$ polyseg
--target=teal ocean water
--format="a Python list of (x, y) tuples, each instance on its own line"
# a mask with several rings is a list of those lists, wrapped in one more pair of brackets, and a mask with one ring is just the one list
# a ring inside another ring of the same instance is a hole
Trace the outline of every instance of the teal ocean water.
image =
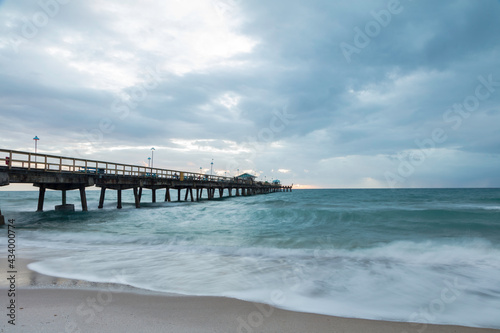
[[(60, 192), (47, 192), (44, 213), (36, 213), (37, 192), (0, 192), (0, 207), (6, 217), (16, 219), (18, 256), (36, 260), (28, 267), (43, 274), (101, 282), (122, 283), (146, 290), (192, 295), (225, 296), (271, 304), (286, 309), (348, 317), (500, 328), (500, 189), (402, 189), (394, 190), (298, 190), (293, 192), (192, 202), (151, 203), (150, 191), (144, 190), (142, 209), (134, 209), (131, 191), (124, 191), (124, 208), (117, 211), (114, 191), (108, 191), (104, 209), (97, 210), (99, 191), (87, 191), (90, 212), (80, 212), (78, 191), (68, 192), (68, 202), (75, 203), (77, 211), (72, 213), (54, 212), (53, 207), (60, 203)], [(7, 249), (6, 227), (1, 230), (0, 249)], [(164, 195), (158, 191), (158, 199)]]

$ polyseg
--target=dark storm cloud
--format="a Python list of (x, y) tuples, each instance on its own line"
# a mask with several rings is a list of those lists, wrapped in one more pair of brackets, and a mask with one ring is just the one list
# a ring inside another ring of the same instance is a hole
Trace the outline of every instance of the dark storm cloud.
[[(180, 34), (202, 24), (192, 13), (180, 21), (173, 20), (179, 13), (152, 5), (137, 9), (132, 2), (71, 2), (60, 6), (57, 14), (32, 37), (12, 46), (12, 32), (22, 36), (23, 24), (43, 9), (33, 3), (8, 1), (1, 6), (3, 22), (0, 44), (1, 120), (15, 125), (2, 140), (12, 146), (10, 137), (32, 132), (33, 126), (49, 133), (58, 131), (81, 151), (93, 150), (97, 154), (123, 159), (127, 151), (104, 154), (104, 150), (116, 146), (149, 146), (153, 144), (177, 151), (173, 163), (178, 165), (194, 156), (210, 161), (210, 154), (235, 149), (235, 157), (219, 156), (228, 166), (239, 162), (255, 170), (290, 169), (287, 180), (321, 186), (388, 186), (385, 174), (390, 172), (396, 175), (404, 157), (431, 145), (449, 158), (447, 162), (430, 156), (397, 186), (431, 186), (445, 172), (443, 183), (447, 186), (472, 186), (475, 176), (462, 177), (471, 168), (476, 170), (478, 184), (500, 185), (500, 180), (489, 164), (499, 162), (490, 156), (498, 156), (500, 108), (500, 23), (500, 5), (498, 1), (356, 1), (352, 2), (312, 1), (224, 1), (214, 8), (224, 8), (217, 21), (241, 16), (241, 24), (233, 26), (232, 32), (256, 42), (250, 51), (219, 58), (207, 58), (209, 43), (202, 50), (191, 51), (208, 36), (195, 39), (199, 31), (191, 33), (188, 39)], [(491, 79), (487, 98), (481, 99), (471, 112), (453, 110), (453, 105), (474, 101), (478, 85)], [(229, 39), (216, 47), (233, 49), (238, 41)], [(431, 141), (437, 128), (442, 131), (444, 140)], [(283, 123), (276, 114), (281, 112), (290, 115)], [(326, 180), (320, 173), (335, 170)], [(448, 170), (451, 160), (456, 171)], [(54, 142), (52, 150), (62, 150)], [(346, 54), (345, 44), (353, 48)], [(180, 154), (183, 145), (187, 155)]]

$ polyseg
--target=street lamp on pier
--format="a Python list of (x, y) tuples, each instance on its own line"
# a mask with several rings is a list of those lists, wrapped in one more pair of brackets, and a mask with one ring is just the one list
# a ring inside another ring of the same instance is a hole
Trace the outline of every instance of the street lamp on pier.
[(37, 143), (40, 139), (39, 140), (38, 136), (35, 136), (33, 139), (35, 143), (35, 155), (37, 152)]
[(151, 163), (150, 167), (152, 168), (153, 167), (154, 155), (155, 148), (153, 146), (151, 149), (152, 154), (151, 157)]

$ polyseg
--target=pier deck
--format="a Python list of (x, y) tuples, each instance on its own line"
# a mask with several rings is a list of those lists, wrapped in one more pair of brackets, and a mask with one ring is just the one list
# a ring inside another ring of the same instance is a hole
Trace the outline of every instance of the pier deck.
[(86, 187), (92, 186), (101, 187), (101, 193), (98, 208), (102, 208), (104, 202), (106, 189), (117, 190), (117, 208), (122, 208), (121, 190), (133, 189), (136, 208), (139, 208), (143, 189), (150, 189), (152, 193), (152, 201), (156, 203), (156, 190), (165, 189), (165, 201), (171, 201), (170, 189), (177, 189), (177, 200), (181, 202), (181, 191), (184, 191), (184, 200), (200, 200), (205, 190), (208, 200), (215, 198), (217, 190), (219, 197), (223, 197), (225, 192), (230, 196), (243, 196), (285, 191), (292, 191), (292, 186), (242, 179), (234, 177), (227, 177), (182, 171), (83, 159), (10, 150), (0, 149), (0, 186), (4, 186), (14, 183), (31, 183), (39, 189), (38, 211), (43, 211), (44, 198), (46, 189), (62, 191), (62, 205), (56, 206), (56, 210), (74, 210), (74, 205), (66, 204), (66, 190), (80, 190), (82, 208), (85, 212), (88, 208), (85, 192)]

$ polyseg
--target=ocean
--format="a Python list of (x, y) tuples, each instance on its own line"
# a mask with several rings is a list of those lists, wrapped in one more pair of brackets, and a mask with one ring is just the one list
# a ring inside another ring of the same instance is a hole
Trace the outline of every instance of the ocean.
[[(75, 203), (76, 212), (57, 212), (52, 209), (61, 202), (61, 192), (47, 191), (43, 214), (36, 211), (38, 192), (0, 192), (0, 208), (5, 216), (16, 220), (16, 248), (18, 256), (35, 260), (28, 267), (42, 274), (90, 281), (121, 283), (145, 290), (186, 295), (223, 296), (264, 303), (290, 310), (356, 318), (500, 328), (500, 189), (327, 189), (321, 190), (296, 190), (292, 192), (189, 202), (151, 203), (151, 191), (144, 190), (141, 209), (134, 208), (132, 191), (123, 191), (124, 209), (116, 210), (116, 192), (108, 190), (104, 209), (97, 209), (99, 191), (87, 191), (89, 212), (80, 212), (78, 191), (68, 191), (68, 203)], [(7, 257), (7, 227), (0, 229), (0, 257)], [(157, 191), (157, 198), (162, 198), (165, 191)]]

